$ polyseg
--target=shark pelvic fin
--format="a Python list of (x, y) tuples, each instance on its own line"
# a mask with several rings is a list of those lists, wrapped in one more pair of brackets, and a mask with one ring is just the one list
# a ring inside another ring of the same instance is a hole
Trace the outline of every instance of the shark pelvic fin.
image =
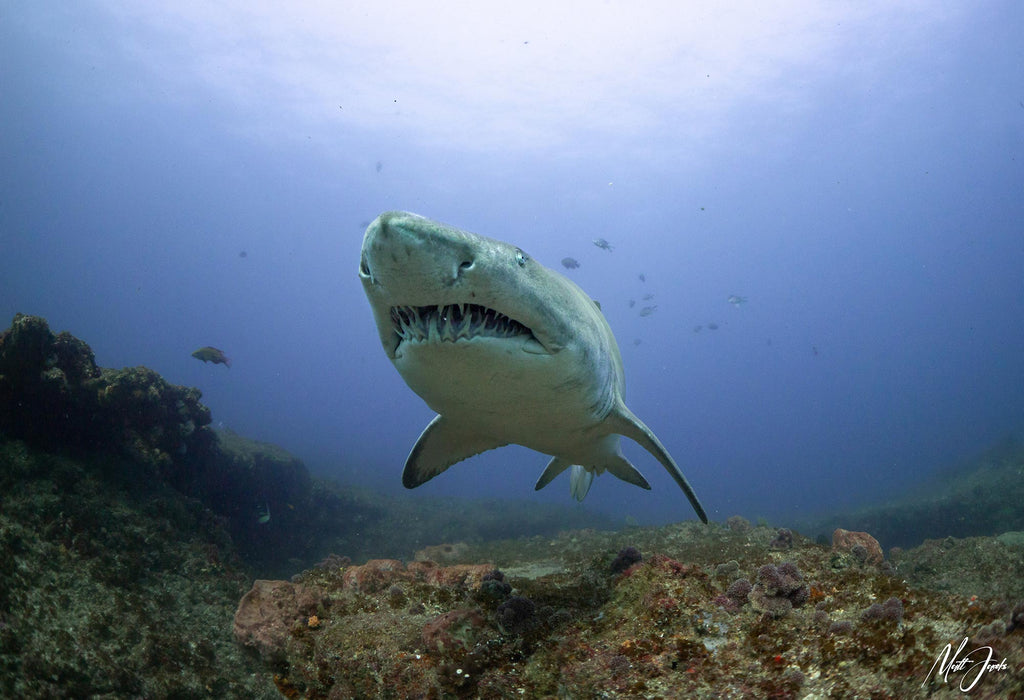
[(595, 474), (607, 471), (622, 480), (645, 489), (651, 489), (650, 485), (640, 472), (624, 457), (620, 455), (612, 455), (596, 468), (576, 465), (558, 457), (552, 458), (536, 484), (535, 489), (540, 490), (566, 469), (571, 467), (570, 478), (570, 487), (572, 496), (578, 501), (582, 501), (588, 493)]
[(622, 455), (616, 455), (615, 459), (611, 459), (605, 466), (609, 472), (618, 478), (626, 482), (650, 491), (651, 487), (643, 475)]
[(605, 424), (611, 432), (617, 433), (633, 440), (650, 453), (660, 462), (684, 492), (701, 521), (706, 524), (708, 521), (707, 514), (685, 476), (657, 437), (640, 419), (621, 403), (606, 418)]
[(481, 435), (456, 424), (438, 414), (426, 427), (413, 447), (405, 463), (402, 478), (403, 485), (408, 489), (416, 488), (441, 473), (454, 464), (482, 452), (503, 446), (509, 443)]

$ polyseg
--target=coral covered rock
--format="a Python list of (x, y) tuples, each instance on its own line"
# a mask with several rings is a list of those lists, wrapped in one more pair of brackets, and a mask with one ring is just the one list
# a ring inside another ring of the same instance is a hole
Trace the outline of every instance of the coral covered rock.
[(310, 628), (309, 620), (317, 611), (322, 602), (322, 595), (318, 588), (284, 581), (257, 580), (250, 591), (242, 598), (235, 614), (233, 628), (235, 637), (242, 645), (255, 649), (268, 664), (284, 660), (285, 645), (293, 626), (298, 621)]
[[(325, 602), (317, 629), (296, 624), (286, 645), (286, 662), (273, 666), (279, 688), (285, 695), (312, 697), (816, 697), (950, 697), (964, 673), (927, 674), (948, 642), (985, 640), (1014, 670), (1024, 664), (1024, 635), (1004, 624), (1020, 598), (985, 600), (931, 592), (872, 567), (833, 567), (834, 552), (796, 536), (785, 558), (768, 544), (777, 529), (678, 525), (625, 533), (573, 532), (556, 537), (469, 545), (464, 559), (500, 563), (500, 578), (488, 564), (486, 570), (384, 560), (338, 571), (309, 570), (297, 581), (324, 589)], [(982, 697), (1024, 697), (1021, 674), (1003, 672), (986, 675)], [(608, 563), (628, 545), (643, 550), (647, 556), (615, 575)], [(1024, 560), (1003, 558), (1007, 572), (1024, 577)]]
[(867, 532), (854, 532), (837, 527), (832, 536), (832, 546), (835, 551), (849, 553), (860, 561), (879, 566), (884, 560), (882, 549), (878, 541)]

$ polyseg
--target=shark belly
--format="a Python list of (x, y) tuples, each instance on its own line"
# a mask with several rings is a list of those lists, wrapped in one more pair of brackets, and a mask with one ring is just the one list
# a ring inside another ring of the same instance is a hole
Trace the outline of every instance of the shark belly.
[(522, 350), (482, 339), (455, 343), (428, 342), (405, 344), (394, 364), (408, 385), (433, 410), (465, 428), (504, 444), (518, 444), (549, 455), (567, 455), (589, 451), (589, 433), (599, 426), (610, 406), (610, 391), (594, 382), (591, 377), (567, 378), (565, 367), (569, 357), (547, 357), (542, 364), (532, 357), (528, 367), (521, 362)]

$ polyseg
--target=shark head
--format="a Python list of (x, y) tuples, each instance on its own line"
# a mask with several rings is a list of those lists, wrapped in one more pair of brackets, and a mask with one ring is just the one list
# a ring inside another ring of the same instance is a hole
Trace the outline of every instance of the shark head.
[(422, 433), (406, 463), (402, 481), (409, 489), (424, 483), (455, 463), (486, 450), (517, 443), (554, 457), (536, 487), (540, 488), (570, 466), (572, 494), (582, 500), (595, 474), (607, 471), (631, 483), (650, 489), (644, 477), (620, 454), (618, 435), (627, 435), (654, 453), (690, 496), (703, 520), (707, 518), (681, 473), (650, 430), (624, 406), (624, 373), (617, 343), (598, 305), (568, 278), (544, 266), (514, 245), (462, 230), (407, 212), (384, 212), (366, 228), (358, 271), (372, 310), (383, 350), (406, 382), (438, 415)]
[(369, 225), (363, 240), (359, 273), (375, 316), (384, 350), (392, 360), (402, 357), (413, 345), (434, 342), (466, 342), (506, 353), (513, 348), (531, 355), (551, 355), (560, 351), (570, 330), (536, 293), (536, 278), (546, 272), (521, 249), (503, 242), (467, 232), (406, 212), (385, 212)]

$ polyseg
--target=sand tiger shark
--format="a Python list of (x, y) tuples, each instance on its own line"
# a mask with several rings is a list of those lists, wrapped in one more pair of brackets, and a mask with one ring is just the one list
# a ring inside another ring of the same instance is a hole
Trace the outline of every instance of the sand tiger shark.
[(402, 476), (404, 487), (415, 488), (459, 462), (484, 451), (515, 443), (553, 457), (535, 485), (538, 490), (569, 468), (571, 494), (579, 501), (585, 497), (595, 475), (606, 471), (635, 486), (651, 489), (645, 477), (620, 453), (620, 435), (634, 440), (656, 458), (685, 493), (702, 522), (708, 517), (686, 478), (658, 438), (624, 403), (624, 371), (616, 340), (598, 304), (568, 278), (538, 263), (517, 246), (458, 229), (411, 213), (392, 211), (381, 214), (366, 228), (358, 271), (371, 307), (383, 349), (409, 387), (438, 414), (423, 431), (408, 456)]

